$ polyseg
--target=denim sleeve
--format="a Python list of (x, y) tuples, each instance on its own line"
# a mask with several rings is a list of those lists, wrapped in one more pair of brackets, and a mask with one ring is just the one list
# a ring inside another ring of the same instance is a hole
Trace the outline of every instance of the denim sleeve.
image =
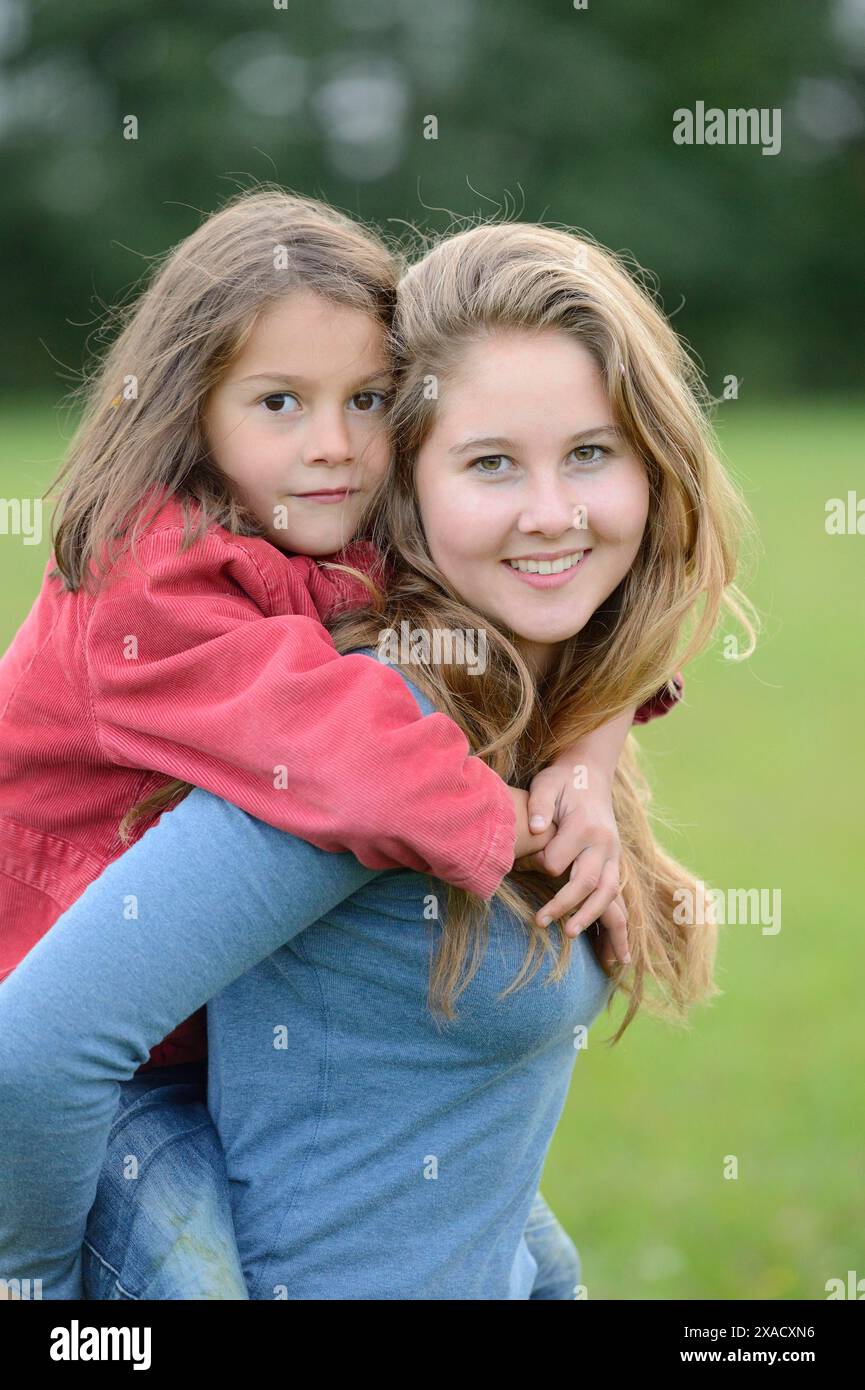
[[(217, 993), (382, 872), (363, 866), (352, 853), (329, 853), (257, 819), (207, 792), (197, 788), (100, 875), (29, 953), (0, 987), (0, 1279), (40, 1279), (42, 1298), (81, 1299), (81, 1246), (119, 1099), (119, 1085), (147, 1061), (152, 1047)], [(405, 680), (426, 715), (434, 707), (409, 680)]]
[(378, 874), (349, 854), (331, 854), (255, 819), (229, 803), (197, 788), (101, 875), (28, 954), (0, 988), (0, 1278), (41, 1279), (43, 1298), (82, 1298), (80, 1249), (119, 1096), (119, 1085), (147, 1061), (151, 1048), (209, 999)]

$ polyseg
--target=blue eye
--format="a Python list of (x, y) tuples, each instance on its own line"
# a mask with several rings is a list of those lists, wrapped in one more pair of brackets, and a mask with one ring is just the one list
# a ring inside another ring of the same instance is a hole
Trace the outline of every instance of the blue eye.
[(507, 456), (500, 455), (496, 456), (486, 456), (473, 460), (470, 467), (477, 470), (481, 474), (487, 476), (494, 477), (503, 476), (502, 472), (497, 470), (495, 471), (483, 468), (479, 466), (486, 463), (503, 461), (510, 462)]
[(294, 402), (294, 407), (299, 409), (299, 401), (292, 393), (284, 392), (279, 393), (273, 393), (264, 398), (260, 403), (264, 405), (268, 412), (273, 414), (282, 413), (295, 413), (295, 409), (284, 411), (277, 407), (275, 409), (271, 404), (272, 402), (289, 401)]
[[(584, 444), (586, 445), (576, 446), (571, 452), (572, 455), (577, 455), (584, 450), (597, 450), (602, 457), (608, 455), (612, 452), (609, 448), (595, 444)], [(588, 459), (577, 459), (577, 461), (586, 464), (590, 464), (600, 462), (600, 458), (590, 458)]]
[(371, 389), (359, 392), (352, 396), (350, 401), (358, 403), (355, 408), (361, 413), (371, 413), (381, 408), (388, 397), (388, 393), (384, 391)]

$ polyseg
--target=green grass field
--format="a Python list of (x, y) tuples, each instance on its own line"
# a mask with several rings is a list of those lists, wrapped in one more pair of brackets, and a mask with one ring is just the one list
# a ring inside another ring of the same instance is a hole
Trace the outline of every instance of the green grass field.
[[(718, 422), (724, 455), (758, 519), (761, 551), (747, 590), (765, 622), (756, 654), (743, 665), (722, 659), (720, 641), (686, 672), (686, 704), (639, 733), (657, 802), (678, 828), (658, 833), (672, 853), (716, 888), (782, 890), (782, 930), (765, 936), (757, 924), (722, 928), (717, 979), (724, 995), (696, 1012), (689, 1032), (641, 1016), (612, 1051), (599, 1044), (613, 1029), (602, 1017), (577, 1063), (570, 1097), (547, 1162), (544, 1193), (578, 1244), (590, 1298), (822, 1299), (829, 1277), (865, 1276), (862, 1085), (865, 1058), (859, 993), (865, 975), (855, 867), (862, 859), (860, 698), (865, 676), (865, 536), (825, 534), (825, 502), (858, 487), (865, 406), (803, 402), (756, 410), (731, 402)], [(0, 498), (39, 496), (62, 456), (71, 428), (46, 405), (3, 408)], [(48, 549), (0, 533), (0, 649), (4, 649), (35, 597)], [(729, 1155), (738, 1158), (738, 1179), (722, 1176)]]

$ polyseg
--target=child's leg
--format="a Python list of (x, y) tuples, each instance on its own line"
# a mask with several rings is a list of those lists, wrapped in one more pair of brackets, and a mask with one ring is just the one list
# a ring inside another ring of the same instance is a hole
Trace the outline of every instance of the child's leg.
[(576, 1247), (547, 1204), (539, 1190), (529, 1214), (524, 1234), (527, 1246), (539, 1266), (530, 1299), (574, 1299), (576, 1287), (581, 1281), (581, 1261)]
[(235, 1240), (224, 1155), (206, 1104), (206, 1062), (154, 1069), (121, 1084), (121, 1097), (88, 1223), (82, 1255), (85, 1298), (97, 1300), (244, 1300), (248, 1298)]

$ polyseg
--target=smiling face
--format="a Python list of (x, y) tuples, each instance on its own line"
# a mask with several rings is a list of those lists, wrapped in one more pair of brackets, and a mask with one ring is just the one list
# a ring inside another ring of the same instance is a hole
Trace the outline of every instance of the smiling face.
[(202, 418), (210, 454), (266, 530), (269, 540), (285, 551), (313, 556), (331, 555), (352, 540), (369, 493), (385, 472), (390, 450), (384, 409), (391, 382), (383, 325), (361, 311), (333, 303), (312, 292), (297, 291), (260, 314), (246, 343), (205, 403)]
[(579, 632), (623, 579), (638, 553), (648, 516), (649, 488), (645, 467), (617, 434), (600, 371), (587, 349), (560, 331), (498, 330), (467, 350), (456, 372), (441, 384), (435, 423), (416, 459), (416, 486), (422, 523), (432, 559), (467, 604), (517, 635), (521, 651), (539, 674), (549, 668), (557, 644)]

